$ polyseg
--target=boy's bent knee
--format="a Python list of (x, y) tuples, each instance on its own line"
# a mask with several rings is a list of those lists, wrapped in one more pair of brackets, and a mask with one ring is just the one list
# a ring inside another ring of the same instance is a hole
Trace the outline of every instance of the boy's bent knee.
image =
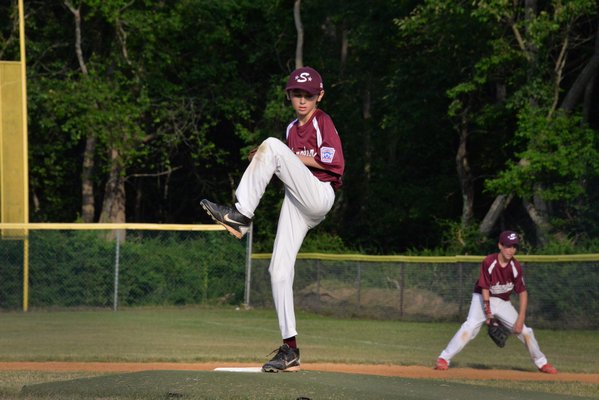
[(283, 146), (287, 147), (287, 145), (280, 140), (274, 137), (269, 137), (262, 142), (260, 146), (267, 146), (271, 148), (275, 148), (282, 145)]
[(461, 332), (464, 340), (471, 340), (477, 336), (484, 322), (480, 322), (467, 320), (462, 325), (460, 329)]
[(278, 139), (273, 137), (269, 137), (262, 142), (258, 147), (254, 156), (259, 158), (265, 155), (270, 154), (278, 154), (285, 150), (288, 150), (288, 146), (284, 143)]
[(527, 326), (524, 326), (521, 332), (522, 335), (531, 336), (533, 335), (533, 329)]

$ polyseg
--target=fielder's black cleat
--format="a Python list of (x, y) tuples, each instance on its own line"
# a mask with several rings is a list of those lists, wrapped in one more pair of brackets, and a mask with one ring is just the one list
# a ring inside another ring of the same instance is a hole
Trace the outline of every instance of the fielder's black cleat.
[(234, 207), (222, 206), (204, 199), (200, 203), (201, 205), (211, 217), (216, 222), (222, 225), (233, 235), (237, 238), (240, 239), (246, 234), (249, 229), (252, 220), (242, 214)]
[(286, 344), (283, 345), (271, 353), (278, 352), (270, 361), (263, 365), (262, 370), (264, 372), (278, 372), (282, 371), (285, 372), (300, 371), (300, 351), (296, 348), (291, 348)]

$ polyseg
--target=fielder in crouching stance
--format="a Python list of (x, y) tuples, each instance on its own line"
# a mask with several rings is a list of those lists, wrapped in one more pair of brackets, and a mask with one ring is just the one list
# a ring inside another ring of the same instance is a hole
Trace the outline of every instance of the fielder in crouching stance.
[(293, 297), (294, 266), (297, 254), (308, 230), (319, 224), (333, 206), (336, 191), (341, 187), (344, 168), (344, 158), (340, 139), (331, 117), (316, 107), (324, 95), (322, 79), (317, 71), (309, 67), (303, 67), (296, 70), (290, 75), (285, 89), (296, 115), (296, 119), (288, 125), (286, 132), (286, 144), (276, 138), (267, 138), (249, 157), (251, 161), (244, 173), (236, 191), (237, 202), (234, 207), (218, 205), (205, 199), (200, 204), (216, 222), (222, 225), (233, 235), (240, 239), (248, 231), (255, 211), (272, 176), (276, 175), (285, 185), (285, 195), (280, 214), (269, 270), (275, 307), (283, 340), (282, 346), (275, 350), (276, 355), (261, 368), (264, 372), (296, 371), (300, 369), (300, 354), (296, 341), (297, 336)]
[[(556, 374), (557, 370), (550, 364), (545, 356), (541, 351), (532, 329), (524, 324), (528, 301), (528, 297), (521, 266), (514, 257), (519, 245), (519, 239), (517, 233), (510, 231), (505, 231), (500, 234), (498, 245), (499, 252), (487, 256), (482, 262), (479, 279), (475, 286), (467, 319), (442, 352), (436, 362), (435, 369), (440, 370), (447, 370), (451, 361), (479, 332), (483, 323), (489, 324), (494, 317), (511, 330), (526, 347), (533, 362), (539, 371), (550, 374)], [(519, 295), (519, 312), (514, 308), (510, 301), (510, 296), (513, 291)]]

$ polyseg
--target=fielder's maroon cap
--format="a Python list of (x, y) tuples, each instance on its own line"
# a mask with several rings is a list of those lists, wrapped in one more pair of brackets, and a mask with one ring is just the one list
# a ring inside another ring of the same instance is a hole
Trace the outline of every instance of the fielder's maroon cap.
[(509, 231), (503, 231), (500, 235), (499, 239), (499, 243), (505, 246), (519, 245), (519, 238), (518, 236), (515, 232), (507, 230)]
[(295, 89), (303, 90), (312, 95), (319, 94), (323, 88), (323, 83), (320, 74), (314, 69), (310, 67), (301, 67), (292, 72), (289, 77), (285, 90), (287, 91)]

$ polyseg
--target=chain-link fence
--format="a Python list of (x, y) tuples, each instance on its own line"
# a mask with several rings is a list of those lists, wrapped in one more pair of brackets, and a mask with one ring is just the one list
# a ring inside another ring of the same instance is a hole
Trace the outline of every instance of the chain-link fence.
[(71, 307), (99, 307), (116, 309), (120, 306), (200, 304), (205, 303), (242, 303), (244, 295), (244, 281), (246, 266), (246, 241), (231, 240), (223, 231), (215, 232), (212, 225), (201, 231), (202, 226), (188, 227), (170, 227), (165, 225), (148, 229), (93, 230), (77, 229), (29, 229), (26, 237), (0, 240), (0, 309), (56, 308)]
[[(117, 230), (86, 224), (51, 229), (55, 224), (37, 224), (37, 229), (28, 229), (26, 238), (0, 240), (0, 310), (97, 307), (116, 309), (120, 306), (203, 304), (245, 304), (252, 307), (273, 307), (269, 272), (270, 254), (251, 254), (251, 234), (241, 241), (235, 240), (216, 226), (178, 226), (160, 225), (144, 228), (130, 224)], [(295, 267), (294, 293), (296, 309), (334, 316), (419, 321), (460, 321), (466, 317), (482, 256), (422, 257), (300, 254)], [(535, 256), (518, 256), (523, 265), (529, 296), (527, 321), (531, 326), (555, 328), (599, 328), (599, 255)]]
[[(294, 297), (296, 308), (334, 316), (419, 321), (461, 321), (466, 317), (483, 257), (462, 257), (463, 261), (450, 257), (406, 257), (406, 261), (394, 261), (394, 257), (370, 257), (371, 261), (358, 261), (350, 259), (343, 261), (343, 255), (338, 255), (336, 260), (320, 259), (316, 256), (298, 259), (295, 266)], [(520, 257), (529, 294), (527, 321), (530, 326), (549, 328), (599, 328), (599, 255), (594, 255), (595, 261), (579, 261), (576, 256), (546, 257)], [(251, 294), (251, 305), (257, 307), (273, 307), (267, 255), (260, 257), (255, 256), (252, 265)], [(513, 296), (513, 300), (517, 307), (519, 297)]]

